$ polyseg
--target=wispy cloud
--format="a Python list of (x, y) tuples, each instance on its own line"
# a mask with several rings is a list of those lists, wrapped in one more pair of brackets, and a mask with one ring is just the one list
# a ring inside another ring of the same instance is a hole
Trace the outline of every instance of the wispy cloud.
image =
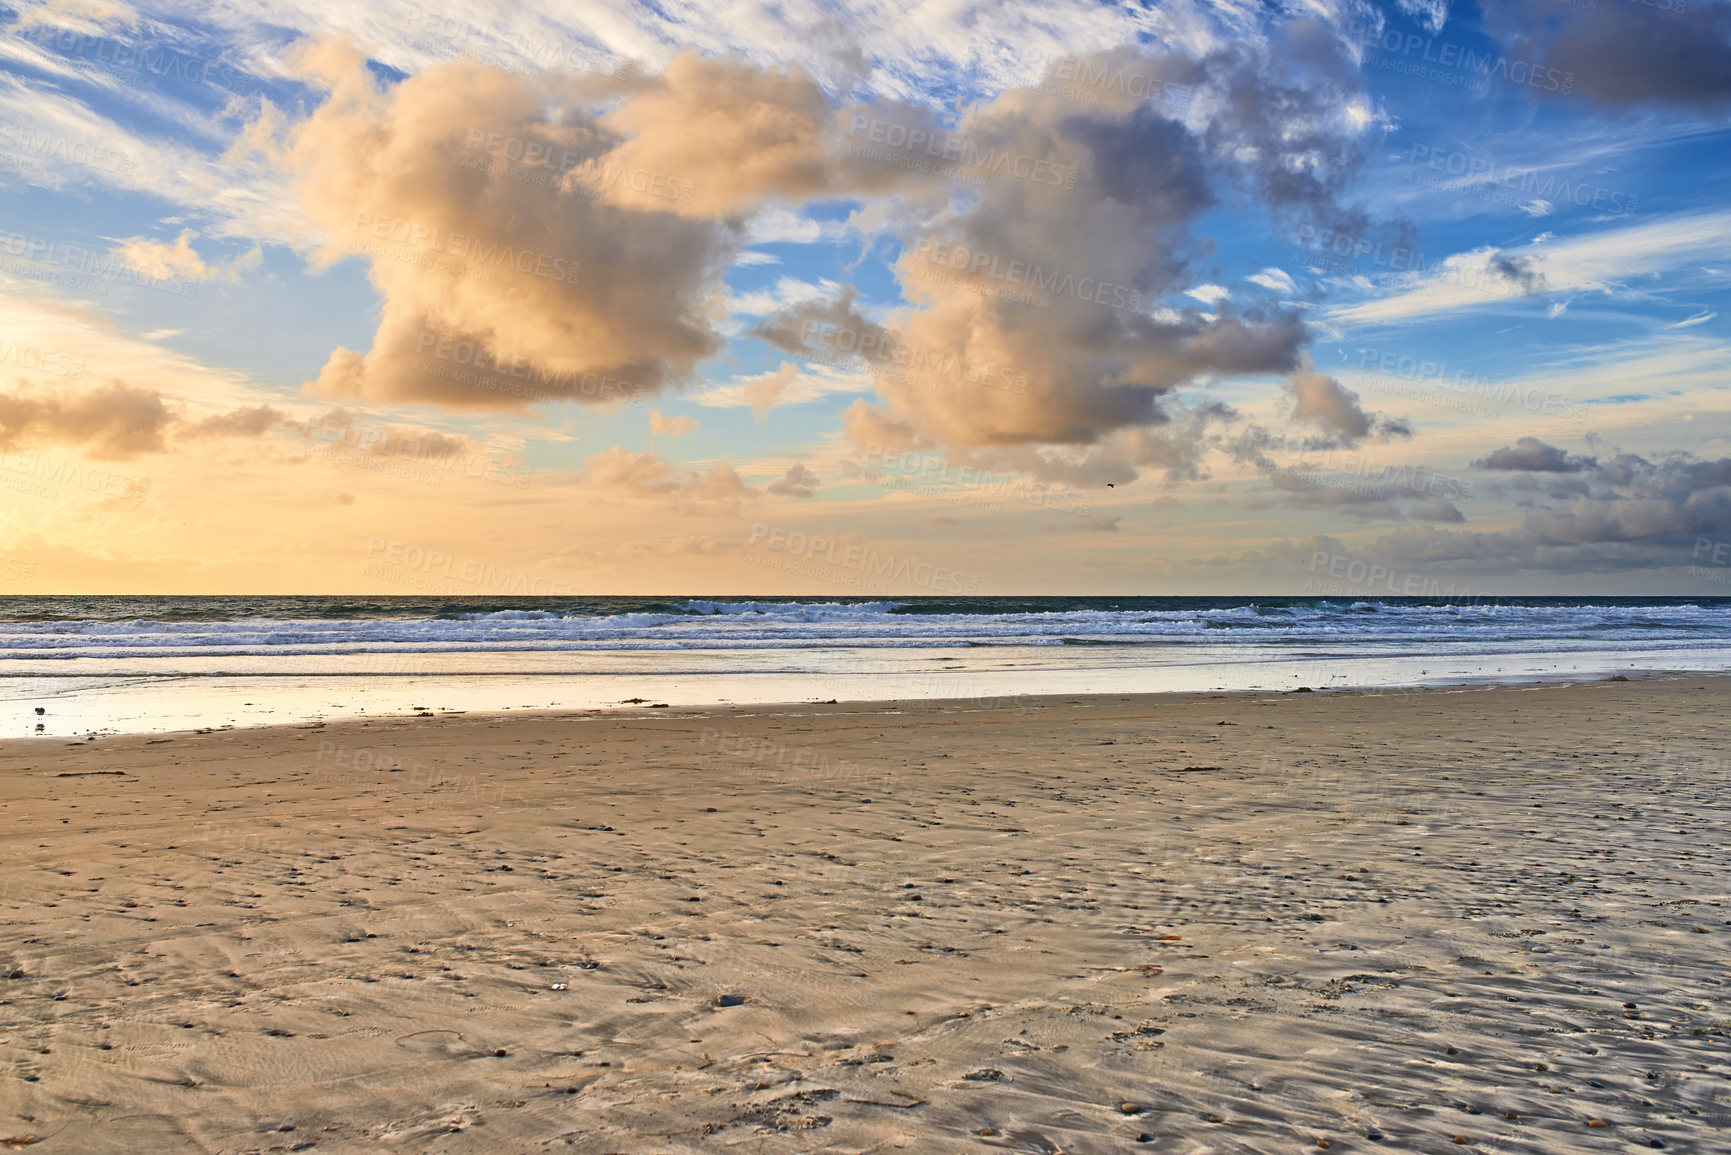
[(1560, 238), (1510, 249), (1492, 249), (1454, 255), (1429, 271), (1399, 280), (1403, 288), (1389, 297), (1330, 310), (1327, 317), (1339, 323), (1388, 323), (1442, 315), (1509, 302), (1510, 297), (1527, 294), (1496, 274), (1497, 260), (1523, 262), (1541, 277), (1546, 291), (1617, 294), (1631, 279), (1692, 267), (1703, 258), (1731, 258), (1731, 210), (1686, 215), (1570, 238)]

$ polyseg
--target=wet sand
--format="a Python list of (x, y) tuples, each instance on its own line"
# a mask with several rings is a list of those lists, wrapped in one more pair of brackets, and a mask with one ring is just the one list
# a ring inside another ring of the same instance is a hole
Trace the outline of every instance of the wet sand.
[(1731, 1119), (1730, 678), (1677, 676), (1590, 684), (1400, 693), (1071, 697), (978, 704), (870, 704), (580, 715), (456, 715), (85, 742), (19, 741), (0, 744), (0, 1140), (47, 1152), (1215, 1151), (1722, 1151)]

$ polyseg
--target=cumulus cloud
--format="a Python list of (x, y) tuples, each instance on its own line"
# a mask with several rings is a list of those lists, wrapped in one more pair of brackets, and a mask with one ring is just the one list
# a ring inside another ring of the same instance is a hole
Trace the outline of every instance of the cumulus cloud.
[(1513, 445), (1497, 449), (1486, 457), (1473, 462), (1473, 468), (1489, 470), (1558, 473), (1572, 473), (1595, 468), (1598, 460), (1589, 456), (1574, 455), (1531, 436), (1523, 436)]
[(679, 438), (695, 430), (698, 426), (697, 421), (689, 416), (683, 415), (669, 418), (664, 416), (659, 410), (652, 410), (649, 416), (652, 435)]
[[(957, 451), (1022, 450), (1043, 476), (1090, 474), (1130, 481), (1153, 442), (1128, 436), (1160, 427), (1173, 412), (1164, 400), (1185, 385), (1207, 376), (1293, 371), (1307, 337), (1294, 311), (1240, 308), (1191, 269), (1202, 247), (1189, 230), (1201, 214), (1228, 197), (1251, 197), (1279, 218), (1363, 224), (1337, 200), (1362, 158), (1359, 129), (1342, 99), (1354, 83), (1352, 67), (1326, 28), (1300, 19), (1260, 46), (1235, 45), (1204, 56), (1123, 48), (1084, 59), (1089, 68), (1134, 71), (1154, 83), (1197, 90), (1185, 120), (1168, 117), (1149, 104), (1103, 92), (1099, 106), (1081, 106), (1047, 90), (1013, 89), (967, 110), (951, 132), (925, 124), (942, 139), (966, 142), (962, 158), (1010, 158), (1025, 177), (989, 173), (969, 198), (907, 214), (895, 271), (909, 307), (874, 323), (845, 294), (826, 305), (804, 303), (760, 324), (753, 333), (791, 353), (813, 354), (811, 333), (845, 329), (875, 371), (879, 401), (850, 409), (846, 429), (856, 443), (941, 446)], [(1284, 288), (1291, 280), (1269, 272), (1262, 283)], [(1171, 454), (1154, 455), (1169, 469)]]
[(603, 493), (638, 499), (652, 498), (681, 513), (694, 516), (737, 515), (743, 502), (762, 496), (759, 491), (745, 484), (732, 467), (724, 463), (716, 463), (705, 471), (688, 470), (682, 477), (669, 463), (653, 452), (636, 453), (619, 445), (610, 450), (587, 458), (584, 463), (583, 480), (592, 488)]
[(1291, 419), (1316, 424), (1348, 441), (1366, 436), (1372, 428), (1372, 419), (1360, 406), (1357, 393), (1343, 387), (1333, 378), (1321, 373), (1307, 372), (1294, 375), (1287, 384), (1296, 402)]
[(179, 432), (179, 436), (194, 439), (216, 437), (256, 437), (268, 432), (287, 419), (286, 413), (267, 404), (210, 416), (189, 424)]
[[(382, 299), (380, 319), (369, 351), (335, 350), (311, 389), (322, 396), (373, 401), (429, 401), (460, 408), (521, 409), (525, 398), (606, 402), (613, 392), (587, 387), (596, 380), (626, 381), (632, 391), (653, 391), (689, 377), (696, 362), (718, 350), (719, 273), (739, 241), (737, 222), (689, 216), (683, 187), (642, 179), (621, 157), (618, 131), (589, 113), (587, 82), (568, 77), (516, 75), (469, 62), (439, 65), (380, 92), (359, 53), (338, 43), (322, 43), (300, 53), (302, 70), (330, 89), (323, 105), (285, 136), (278, 162), (296, 176), (305, 212), (326, 236), (319, 263), (361, 256)], [(705, 173), (706, 204), (714, 203), (716, 175)], [(737, 77), (742, 66), (716, 64)]]
[(798, 367), (790, 362), (783, 362), (777, 370), (754, 379), (745, 385), (745, 396), (760, 423), (765, 422), (769, 410), (780, 401), (790, 386), (800, 378)]
[[(1251, 196), (1278, 216), (1363, 225), (1337, 199), (1362, 160), (1362, 123), (1343, 98), (1355, 82), (1352, 62), (1324, 24), (1297, 19), (1262, 44), (1235, 43), (1202, 55), (1126, 47), (1087, 58), (1091, 66), (1135, 71), (1196, 95), (1182, 121), (1128, 95), (1106, 92), (1093, 108), (1038, 89), (1011, 89), (943, 124), (931, 108), (889, 100), (836, 107), (800, 68), (768, 69), (736, 57), (677, 57), (656, 77), (526, 77), (470, 63), (441, 64), (382, 91), (357, 51), (332, 41), (305, 48), (297, 65), (329, 94), (306, 121), (281, 131), (267, 109), (249, 139), (298, 181), (305, 212), (327, 237), (318, 261), (365, 258), (383, 304), (370, 350), (335, 349), (311, 389), (332, 398), (520, 409), (528, 400), (598, 400), (576, 384), (595, 376), (627, 382), (635, 394), (686, 382), (723, 341), (721, 272), (749, 240), (753, 213), (795, 213), (809, 200), (893, 196), (870, 210), (907, 242), (894, 269), (912, 306), (893, 321), (895, 338), (940, 372), (878, 373), (879, 421), (955, 447), (1098, 445), (1111, 434), (1162, 423), (1161, 398), (1201, 375), (1291, 371), (1306, 337), (1296, 315), (1243, 309), (1190, 274), (1201, 248), (1188, 226), (1224, 197)], [(960, 145), (963, 167), (981, 171), (976, 195), (953, 200), (940, 177), (859, 147), (883, 124)], [(786, 365), (748, 397), (761, 415), (794, 385)], [(1211, 307), (1153, 308), (1154, 302), (1188, 293)]]
[(282, 424), (305, 439), (341, 447), (344, 452), (380, 457), (404, 458), (422, 462), (441, 463), (478, 449), (477, 443), (465, 435), (445, 433), (437, 430), (394, 423), (376, 424), (366, 422), (359, 412), (338, 407), (308, 421), (283, 420)]
[[(745, 215), (775, 197), (792, 202), (898, 183), (897, 173), (849, 162), (834, 149), (835, 114), (824, 91), (801, 68), (763, 69), (740, 58), (706, 59), (684, 54), (672, 60), (663, 74), (632, 85), (626, 103), (601, 119), (622, 141), (607, 159), (627, 173), (650, 173), (650, 180), (620, 182), (620, 202), (644, 209), (672, 207), (674, 212), (705, 218)], [(678, 197), (636, 190), (638, 184), (655, 185), (655, 175), (680, 183)]]
[(1657, 461), (1623, 452), (1590, 467), (1561, 492), (1563, 498), (1530, 508), (1519, 525), (1507, 531), (1481, 532), (1428, 527), (1399, 530), (1376, 540), (1363, 553), (1372, 561), (1437, 575), (1465, 567), (1481, 574), (1497, 572), (1600, 572), (1687, 565), (1698, 540), (1731, 541), (1731, 458), (1705, 459), (1679, 452)]
[(789, 467), (783, 478), (767, 486), (767, 492), (779, 496), (806, 498), (813, 496), (821, 484), (820, 478), (812, 471), (802, 464), (796, 464)]
[(267, 405), (190, 420), (158, 392), (116, 380), (85, 391), (21, 389), (0, 394), (0, 450), (47, 444), (73, 447), (99, 460), (126, 460), (143, 454), (168, 452), (171, 438), (252, 437), (266, 432), (285, 416)]
[(208, 263), (190, 244), (199, 235), (195, 230), (184, 229), (172, 244), (144, 237), (133, 237), (117, 246), (113, 251), (131, 267), (148, 276), (159, 279), (216, 280), (236, 280), (262, 263), (262, 249), (256, 246), (244, 254), (227, 263)]
[(1301, 509), (1321, 509), (1359, 520), (1463, 523), (1466, 517), (1455, 503), (1443, 497), (1420, 497), (1416, 493), (1402, 492), (1403, 487), (1372, 479), (1362, 480), (1327, 478), (1305, 474), (1277, 473), (1269, 478), (1276, 488), (1286, 492), (1279, 505)]
[(26, 393), (0, 394), (0, 448), (11, 449), (33, 443), (51, 443), (79, 447), (96, 459), (121, 460), (166, 449), (165, 435), (175, 421), (175, 415), (156, 391), (135, 388), (117, 380), (105, 385), (79, 393)]
[(1356, 392), (1346, 388), (1333, 378), (1307, 369), (1289, 377), (1287, 387), (1295, 402), (1291, 420), (1312, 423), (1349, 444), (1374, 432), (1381, 437), (1412, 437), (1412, 431), (1402, 420), (1379, 418), (1363, 409)]
[(1502, 41), (1510, 55), (1571, 75), (1572, 95), (1615, 106), (1657, 103), (1718, 110), (1731, 102), (1731, 5), (1719, 0), (1660, 6), (1607, 2), (1592, 7), (1535, 5), (1527, 0), (1482, 0), (1487, 29)]
[[(294, 176), (305, 213), (326, 238), (316, 263), (364, 258), (383, 301), (370, 350), (335, 349), (311, 389), (319, 395), (375, 401), (426, 400), (454, 407), (521, 409), (527, 400), (599, 400), (578, 383), (596, 377), (618, 379), (645, 393), (690, 381), (697, 362), (721, 349), (726, 308), (721, 275), (751, 238), (751, 215), (816, 198), (863, 195), (904, 186), (938, 187), (938, 176), (863, 160), (840, 146), (847, 117), (800, 68), (763, 68), (738, 58), (676, 57), (660, 76), (522, 75), (468, 62), (440, 64), (382, 91), (358, 51), (338, 41), (303, 46), (294, 59), (304, 76), (329, 92), (309, 118), (288, 128), (269, 106), (245, 135), (244, 149)], [(514, 389), (494, 379), (502, 373), (531, 383)]]

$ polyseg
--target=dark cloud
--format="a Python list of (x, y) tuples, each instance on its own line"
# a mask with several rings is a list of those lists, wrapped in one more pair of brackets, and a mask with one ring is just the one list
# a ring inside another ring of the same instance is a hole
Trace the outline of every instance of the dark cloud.
[(1398, 531), (1378, 539), (1364, 554), (1379, 563), (1437, 575), (1466, 567), (1480, 574), (1498, 572), (1608, 572), (1689, 564), (1691, 550), (1700, 540), (1731, 541), (1731, 458), (1705, 459), (1677, 452), (1656, 462), (1633, 454), (1619, 454), (1578, 474), (1588, 487), (1584, 494), (1530, 509), (1515, 529), (1492, 532), (1419, 528)]
[(821, 484), (820, 478), (802, 464), (795, 464), (788, 468), (783, 478), (767, 486), (767, 492), (774, 495), (801, 498), (808, 498), (814, 495)]
[(1486, 271), (1523, 295), (1533, 295), (1545, 292), (1547, 285), (1546, 279), (1536, 260), (1526, 257), (1498, 255), (1490, 259)]
[(1625, 0), (1605, 0), (1593, 7), (1518, 0), (1481, 0), (1487, 29), (1501, 41), (1510, 57), (1572, 75), (1572, 94), (1609, 105), (1666, 104), (1721, 110), (1731, 101), (1731, 5), (1722, 0), (1693, 0), (1664, 7)]
[[(1595, 468), (1598, 463), (1594, 457), (1574, 455), (1530, 436), (1520, 438), (1514, 445), (1496, 450), (1486, 457), (1473, 462), (1472, 467), (1477, 469), (1553, 473), (1574, 473)], [(1633, 474), (1624, 474), (1629, 479)]]
[(1271, 485), (1286, 495), (1277, 504), (1300, 509), (1325, 509), (1354, 519), (1459, 524), (1466, 518), (1455, 503), (1442, 496), (1422, 496), (1423, 480), (1429, 473), (1421, 468), (1417, 470), (1391, 470), (1360, 476), (1337, 476), (1308, 471), (1282, 470), (1268, 474)]

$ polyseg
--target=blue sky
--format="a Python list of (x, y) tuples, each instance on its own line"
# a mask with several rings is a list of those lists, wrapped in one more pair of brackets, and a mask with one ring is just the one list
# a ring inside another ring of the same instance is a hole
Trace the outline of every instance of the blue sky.
[[(0, 553), (25, 560), (41, 592), (422, 592), (437, 575), (374, 564), (382, 543), (531, 570), (573, 592), (852, 593), (854, 574), (785, 545), (796, 534), (931, 560), (986, 593), (1329, 592), (1343, 557), (1415, 577), (1421, 588), (1505, 592), (1731, 593), (1716, 544), (1731, 538), (1728, 323), (1731, 5), (1439, 3), (919, 5), (518, 5), (143, 5), (74, 1), (0, 9)], [(520, 371), (477, 378), (464, 367), (476, 352)], [(521, 263), (483, 267), (503, 244)]]

